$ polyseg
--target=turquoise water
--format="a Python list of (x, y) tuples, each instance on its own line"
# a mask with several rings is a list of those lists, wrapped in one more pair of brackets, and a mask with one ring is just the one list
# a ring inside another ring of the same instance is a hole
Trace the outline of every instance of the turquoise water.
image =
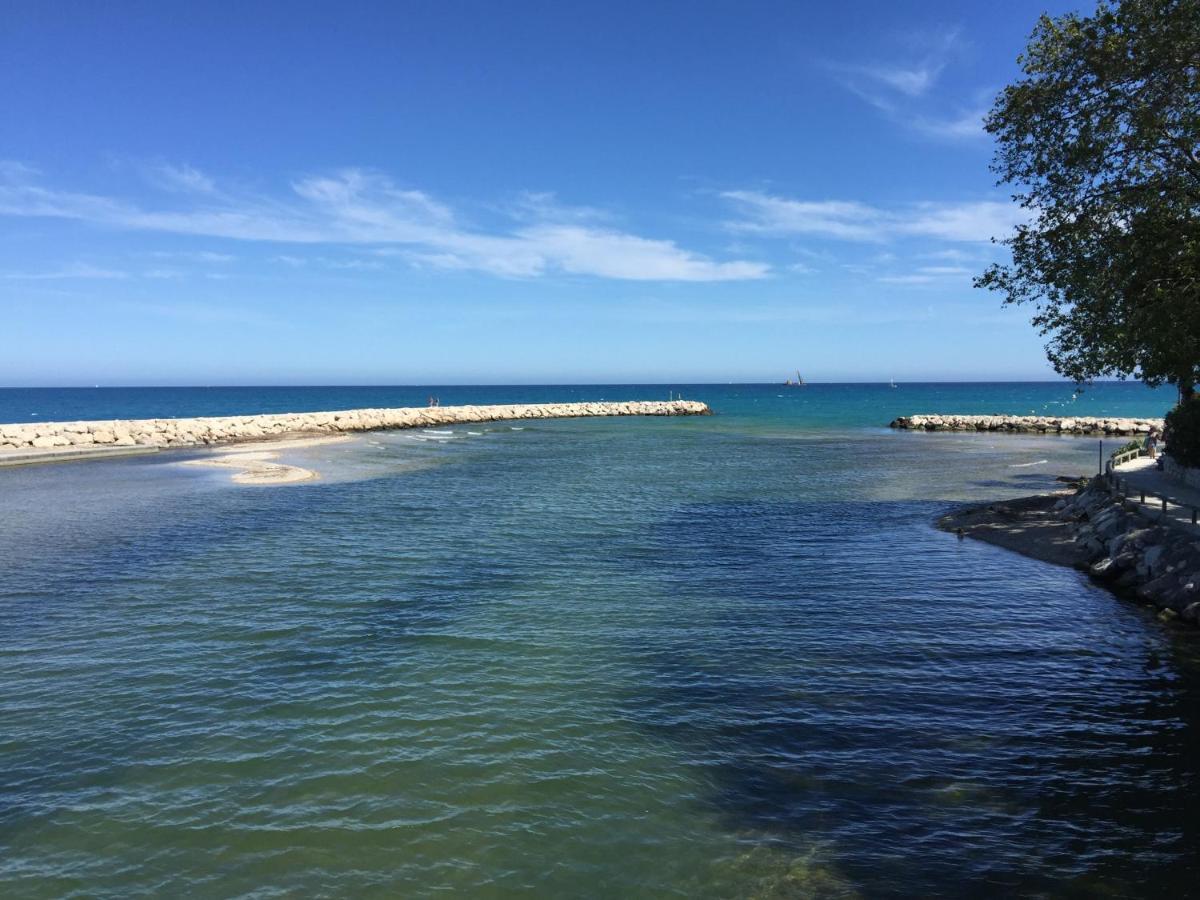
[(669, 393), (709, 402), (725, 416), (743, 416), (756, 421), (780, 418), (799, 419), (804, 427), (884, 426), (896, 416), (923, 412), (1159, 416), (1175, 402), (1171, 389), (1150, 390), (1135, 382), (1102, 382), (1078, 392), (1072, 384), (1060, 382), (932, 383), (899, 385), (895, 390), (884, 384), (812, 384), (800, 389), (777, 385), (637, 385), (342, 387), (85, 388), (0, 388), (0, 423), (90, 419), (181, 417), (316, 411), (425, 405), (433, 394), (444, 404), (565, 402), (610, 399), (667, 399)]
[[(935, 531), (929, 523), (956, 501), (1025, 494), (1096, 466), (1094, 439), (895, 433), (879, 426), (900, 412), (1026, 412), (1015, 403), (1069, 403), (1070, 389), (1055, 385), (931, 386), (669, 387), (713, 404), (716, 417), (549, 421), (369, 435), (287, 454), (323, 474), (312, 484), (240, 488), (219, 471), (178, 465), (189, 453), (0, 471), (0, 896), (14, 896), (760, 896), (1186, 896), (1196, 885), (1200, 754), (1200, 644), (1072, 573)], [(222, 412), (256, 394), (133, 394), (66, 416), (64, 398), (41, 394), (45, 418)], [(1162, 413), (1171, 398), (1114, 384), (1075, 400), (1110, 415)], [(520, 388), (495, 399), (664, 396), (667, 389)], [(359, 388), (264, 393), (258, 407), (318, 408)]]

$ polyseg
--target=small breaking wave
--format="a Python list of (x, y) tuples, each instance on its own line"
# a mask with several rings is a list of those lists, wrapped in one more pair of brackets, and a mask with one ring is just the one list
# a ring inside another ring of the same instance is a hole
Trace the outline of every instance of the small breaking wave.
[(1007, 468), (1022, 468), (1040, 465), (1048, 463), (1048, 459), (1043, 459), (1025, 463), (1011, 464)]

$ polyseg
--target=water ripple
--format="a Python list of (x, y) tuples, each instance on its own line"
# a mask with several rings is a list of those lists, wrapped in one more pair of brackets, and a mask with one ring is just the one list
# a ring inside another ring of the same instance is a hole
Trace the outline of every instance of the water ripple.
[(1048, 450), (986, 450), (860, 434), (852, 461), (844, 439), (787, 440), (725, 423), (710, 432), (679, 422), (550, 423), (447, 443), (361, 442), (322, 483), (251, 491), (150, 459), (4, 474), (0, 530), (0, 889), (6, 896), (531, 894), (561, 896), (738, 896), (1185, 895), (1197, 878), (1197, 644), (1064, 571), (935, 532), (928, 523), (977, 480), (1026, 489), (1007, 467), (1029, 457), (1070, 468), (1081, 454), (1059, 441)]

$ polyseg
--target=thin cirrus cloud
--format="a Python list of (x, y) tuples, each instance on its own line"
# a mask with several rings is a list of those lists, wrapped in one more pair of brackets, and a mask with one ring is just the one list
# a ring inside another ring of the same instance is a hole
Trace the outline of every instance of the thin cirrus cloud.
[(237, 258), (230, 254), (220, 253), (212, 251), (156, 251), (148, 255), (159, 259), (185, 261), (197, 263), (220, 264), (232, 262)]
[[(983, 137), (982, 123), (987, 110), (985, 93), (977, 93), (966, 103), (945, 103), (933, 95), (944, 71), (954, 62), (967, 55), (968, 47), (957, 27), (910, 35), (905, 42), (908, 46), (903, 60), (895, 61), (843, 64), (830, 64), (829, 69), (844, 88), (899, 125), (930, 138), (958, 141)], [(955, 111), (946, 115), (947, 104)]]
[(47, 188), (34, 171), (23, 165), (0, 166), (0, 215), (70, 219), (120, 229), (163, 232), (243, 241), (288, 244), (360, 245), (400, 248), (413, 263), (447, 269), (473, 270), (506, 277), (535, 277), (554, 272), (614, 279), (699, 282), (748, 280), (766, 277), (770, 271), (766, 263), (744, 260), (719, 261), (683, 248), (671, 240), (647, 238), (592, 223), (568, 210), (558, 212), (543, 198), (521, 209), (507, 230), (490, 233), (463, 225), (454, 210), (421, 191), (399, 188), (386, 176), (354, 169), (297, 180), (286, 197), (233, 196), (215, 189), (215, 181), (188, 167), (171, 170), (178, 183), (194, 185), (187, 193), (191, 205), (166, 209), (150, 208), (125, 199)]
[(30, 281), (38, 281), (80, 279), (94, 279), (107, 280), (124, 279), (130, 276), (127, 272), (99, 267), (85, 263), (75, 263), (48, 271), (32, 272), (5, 272), (0, 277), (7, 280)]
[(910, 34), (902, 41), (906, 45), (905, 60), (898, 62), (894, 61), (847, 64), (836, 64), (830, 67), (842, 75), (846, 86), (863, 94), (865, 100), (873, 101), (882, 97), (880, 92), (918, 98), (930, 92), (946, 67), (967, 49), (959, 28), (950, 27)]
[(927, 60), (912, 66), (875, 64), (835, 66), (834, 70), (842, 75), (844, 85), (867, 102), (886, 111), (895, 110), (895, 102), (886, 95), (897, 94), (911, 98), (922, 97), (931, 90), (948, 61), (942, 60)]
[(971, 269), (959, 266), (925, 266), (917, 268), (915, 272), (905, 274), (881, 276), (877, 280), (882, 283), (894, 285), (925, 285), (954, 280), (964, 279), (978, 273)]
[(776, 196), (757, 191), (725, 191), (720, 196), (734, 205), (741, 217), (728, 221), (726, 226), (737, 232), (782, 237), (803, 235), (848, 241), (883, 243), (905, 237), (936, 239), (949, 242), (982, 242), (1005, 235), (1026, 218), (1023, 212), (1012, 203), (987, 200), (956, 203), (924, 202), (890, 210), (857, 202), (836, 200), (812, 201)]
[(956, 115), (948, 118), (921, 116), (913, 118), (910, 123), (911, 127), (927, 136), (952, 140), (981, 138), (984, 134), (983, 123), (989, 108), (985, 105), (975, 105)]
[(213, 179), (188, 164), (174, 165), (167, 163), (160, 163), (144, 168), (144, 174), (147, 180), (156, 187), (173, 192), (209, 194), (216, 192), (216, 184)]

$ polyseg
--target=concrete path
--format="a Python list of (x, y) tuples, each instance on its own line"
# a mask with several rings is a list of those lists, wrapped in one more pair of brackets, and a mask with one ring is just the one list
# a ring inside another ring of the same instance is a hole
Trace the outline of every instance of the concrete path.
[[(1144, 515), (1154, 518), (1163, 516), (1161, 499), (1149, 496), (1150, 492), (1168, 497), (1172, 502), (1168, 503), (1166, 517), (1168, 521), (1191, 528), (1193, 509), (1200, 509), (1200, 490), (1169, 480), (1156, 466), (1155, 461), (1144, 456), (1130, 461), (1118, 467), (1114, 471), (1127, 497), (1139, 506)], [(1139, 502), (1139, 492), (1145, 490), (1148, 495), (1145, 505)]]

